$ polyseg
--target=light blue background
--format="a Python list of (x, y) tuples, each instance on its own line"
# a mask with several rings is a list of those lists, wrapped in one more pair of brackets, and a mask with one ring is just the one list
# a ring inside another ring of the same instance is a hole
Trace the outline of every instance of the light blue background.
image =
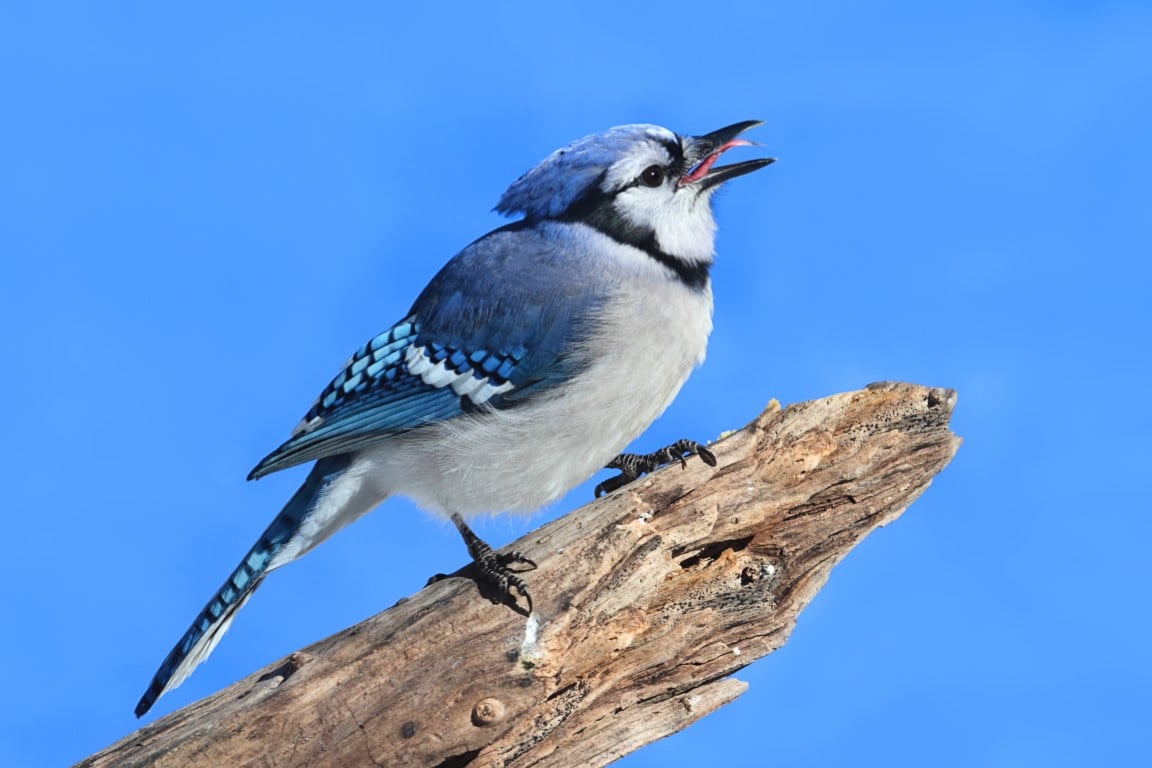
[[(1118, 766), (1152, 763), (1149, 645), (1149, 354), (1152, 235), (1152, 6), (1146, 2), (716, 3), (388, 4), (26, 3), (0, 11), (0, 400), (4, 407), (0, 765), (67, 765), (135, 729), (132, 708), (161, 658), (300, 480), (300, 470), (246, 484), (246, 471), (282, 440), (349, 352), (402, 315), (426, 280), (460, 247), (502, 222), (489, 210), (506, 185), (558, 145), (618, 123), (644, 121), (698, 133), (751, 117), (767, 121), (753, 136), (779, 163), (730, 185), (718, 199), (717, 311), (708, 361), (638, 448), (744, 425), (771, 398), (794, 403), (892, 378), (958, 389), (959, 456), (901, 520), (869, 538), (835, 570), (783, 649), (740, 672), (750, 692), (687, 731), (630, 755), (620, 765)], [(154, 711), (163, 715), (381, 609), (466, 560), (455, 531), (397, 500), (269, 580), (207, 664)], [(480, 531), (498, 545), (591, 497), (590, 484), (530, 523), (497, 519)]]

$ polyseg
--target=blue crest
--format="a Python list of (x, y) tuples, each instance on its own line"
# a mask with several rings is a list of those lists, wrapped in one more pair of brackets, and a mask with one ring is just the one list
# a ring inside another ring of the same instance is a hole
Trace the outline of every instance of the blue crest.
[(637, 144), (650, 141), (666, 145), (672, 143), (679, 144), (679, 136), (660, 126), (645, 124), (631, 124), (611, 128), (604, 132), (586, 136), (561, 149), (555, 151), (511, 185), (503, 195), (495, 208), (497, 212), (506, 216), (522, 213), (528, 218), (542, 218), (558, 216), (587, 193), (605, 171)]

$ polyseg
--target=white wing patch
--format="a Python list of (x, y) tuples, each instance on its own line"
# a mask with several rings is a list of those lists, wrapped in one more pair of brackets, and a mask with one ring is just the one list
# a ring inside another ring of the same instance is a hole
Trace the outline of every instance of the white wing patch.
[(457, 395), (468, 398), (473, 404), (483, 404), (493, 396), (513, 389), (513, 383), (506, 381), (500, 384), (493, 384), (487, 376), (477, 376), (475, 371), (469, 369), (459, 372), (450, 367), (447, 359), (433, 364), (425, 348), (412, 345), (407, 350), (405, 360), (409, 373), (420, 377), (425, 384), (439, 388), (450, 386)]

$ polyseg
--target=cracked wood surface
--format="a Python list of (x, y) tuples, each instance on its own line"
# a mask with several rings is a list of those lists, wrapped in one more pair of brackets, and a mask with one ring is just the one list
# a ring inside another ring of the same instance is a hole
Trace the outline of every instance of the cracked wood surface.
[(691, 459), (686, 470), (673, 466), (556, 520), (512, 544), (540, 564), (528, 577), (537, 610), (532, 617), (481, 597), (492, 593), (468, 578), (469, 568), (433, 584), (378, 615), (298, 652), (199, 702), (167, 715), (78, 764), (82, 766), (505, 766), (599, 766), (684, 727), (736, 698), (747, 686), (730, 675), (785, 643), (799, 613), (827, 580), (830, 570), (868, 532), (897, 518), (948, 462), (960, 443), (947, 427), (956, 395), (950, 390), (883, 382), (858, 391), (781, 408), (773, 402), (754, 422), (711, 446), (719, 461), (715, 470)]

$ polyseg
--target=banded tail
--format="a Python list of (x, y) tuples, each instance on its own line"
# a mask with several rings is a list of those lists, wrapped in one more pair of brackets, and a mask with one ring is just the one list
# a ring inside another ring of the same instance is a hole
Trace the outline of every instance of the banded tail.
[(285, 553), (286, 547), (322, 500), (334, 481), (342, 474), (348, 463), (342, 456), (319, 461), (305, 482), (264, 532), (233, 572), (200, 613), (162, 663), (135, 709), (135, 716), (142, 717), (164, 693), (179, 686), (196, 667), (207, 658), (229, 627), (237, 611), (246, 603), (268, 572), (294, 559), (310, 547), (293, 546)]

